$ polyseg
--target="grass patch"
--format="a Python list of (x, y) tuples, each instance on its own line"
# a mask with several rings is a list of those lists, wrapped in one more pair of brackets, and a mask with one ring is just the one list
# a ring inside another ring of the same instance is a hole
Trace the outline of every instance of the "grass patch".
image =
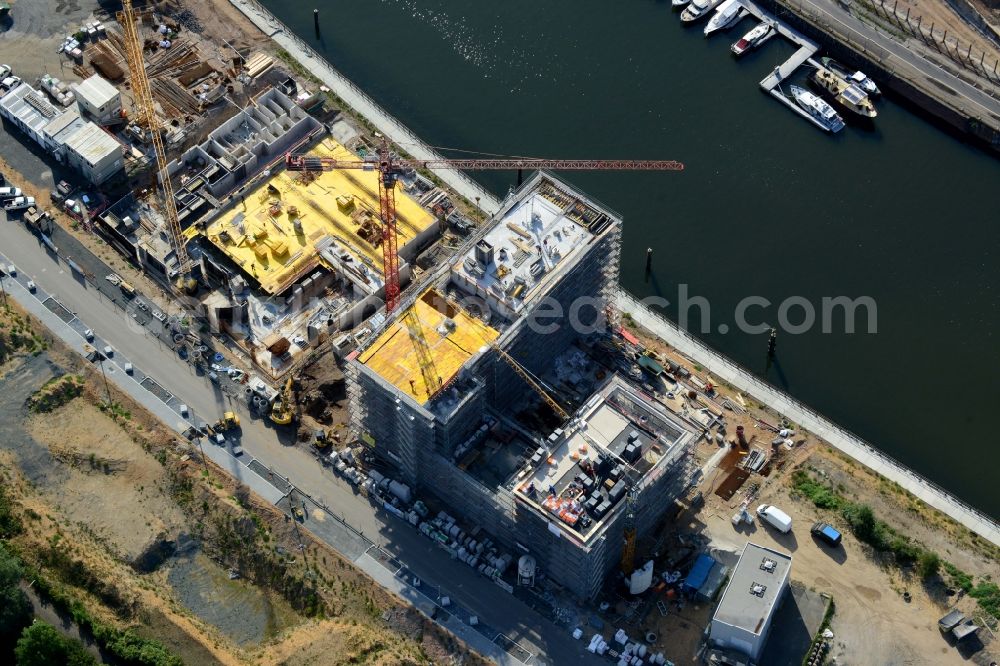
[(82, 394), (84, 386), (84, 376), (68, 374), (53, 379), (49, 381), (29, 397), (28, 402), (29, 411), (33, 413), (49, 413), (67, 404)]
[(991, 581), (982, 581), (969, 592), (969, 596), (977, 600), (981, 608), (995, 618), (1000, 618), (1000, 589), (997, 584)]
[(944, 562), (942, 566), (951, 581), (952, 585), (961, 589), (967, 594), (971, 592), (973, 588), (973, 581), (972, 576), (959, 569), (954, 565), (948, 562)]

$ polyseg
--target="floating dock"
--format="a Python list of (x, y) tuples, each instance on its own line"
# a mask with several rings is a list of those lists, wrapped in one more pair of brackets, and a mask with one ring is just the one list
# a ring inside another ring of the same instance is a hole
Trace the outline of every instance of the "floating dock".
[(789, 59), (779, 65), (766, 77), (760, 83), (761, 89), (768, 93), (776, 99), (786, 105), (794, 112), (821, 129), (828, 131), (825, 127), (802, 109), (791, 99), (780, 90), (780, 84), (784, 81), (806, 62), (816, 65), (812, 58), (819, 51), (819, 45), (787, 25), (780, 22), (771, 14), (767, 12), (750, 0), (738, 0), (744, 9), (758, 20), (762, 22), (767, 21), (773, 24), (776, 32), (800, 47)]

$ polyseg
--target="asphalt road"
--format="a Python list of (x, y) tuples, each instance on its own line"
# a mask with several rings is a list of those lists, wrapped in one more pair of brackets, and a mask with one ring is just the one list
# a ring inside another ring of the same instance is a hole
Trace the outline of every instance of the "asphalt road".
[(799, 6), (808, 7), (809, 14), (822, 16), (822, 20), (839, 32), (849, 35), (854, 43), (873, 44), (888, 52), (888, 57), (883, 59), (883, 64), (891, 69), (898, 69), (898, 65), (902, 63), (914, 69), (927, 78), (954, 91), (966, 104), (971, 113), (978, 116), (989, 115), (994, 116), (994, 123), (1000, 116), (1000, 101), (974, 86), (942, 69), (939, 65), (923, 57), (919, 51), (880, 32), (869, 24), (856, 17), (833, 0), (799, 0)]
[(294, 432), (275, 429), (269, 421), (252, 416), (239, 399), (232, 399), (117, 306), (104, 294), (72, 271), (41, 244), (40, 240), (18, 221), (0, 221), (0, 249), (17, 264), (21, 276), (29, 276), (40, 287), (72, 311), (117, 351), (141, 364), (161, 386), (209, 421), (230, 408), (240, 412), (242, 427), (241, 445), (248, 453), (310, 495), (372, 541), (401, 560), (416, 576), (435, 586), (480, 617), (482, 621), (537, 655), (531, 663), (567, 663), (571, 660), (604, 665), (607, 661), (587, 652), (581, 642), (573, 640), (566, 628), (560, 627), (460, 562), (451, 558), (406, 523), (382, 510), (376, 511), (369, 502), (317, 461), (312, 454), (294, 445)]

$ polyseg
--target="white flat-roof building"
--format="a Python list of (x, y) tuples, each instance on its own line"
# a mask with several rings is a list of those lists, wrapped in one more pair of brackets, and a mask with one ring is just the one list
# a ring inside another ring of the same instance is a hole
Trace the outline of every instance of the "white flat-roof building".
[(24, 83), (0, 97), (0, 114), (19, 129), (25, 133), (47, 150), (53, 149), (49, 138), (42, 132), (52, 121), (66, 112), (50, 103), (45, 94)]
[(117, 117), (121, 109), (121, 98), (118, 89), (98, 74), (95, 74), (73, 87), (80, 110), (98, 122), (106, 122)]
[(96, 185), (102, 184), (124, 167), (124, 162), (122, 145), (97, 125), (80, 117), (76, 109), (63, 110), (53, 106), (43, 93), (23, 83), (0, 99), (0, 114), (61, 162), (66, 163), (76, 169), (90, 182)]
[(775, 611), (779, 607), (789, 583), (791, 556), (748, 542), (734, 570), (721, 600), (713, 616), (710, 631), (710, 642), (717, 647), (739, 651), (747, 655), (752, 662), (757, 662), (762, 654), (772, 623)]
[(47, 147), (60, 161), (65, 161), (65, 143), (68, 138), (87, 124), (79, 115), (75, 109), (70, 109), (63, 112), (52, 120), (42, 129), (41, 133), (44, 139), (43, 145)]
[(65, 158), (67, 163), (79, 171), (87, 180), (96, 185), (102, 184), (123, 168), (123, 153), (121, 144), (112, 136), (92, 122), (86, 122), (84, 126), (73, 133), (65, 142)]

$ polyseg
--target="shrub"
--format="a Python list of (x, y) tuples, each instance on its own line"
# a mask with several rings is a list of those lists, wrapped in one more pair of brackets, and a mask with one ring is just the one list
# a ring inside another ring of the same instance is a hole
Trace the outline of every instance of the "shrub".
[(814, 480), (805, 471), (797, 470), (792, 477), (793, 489), (813, 502), (816, 507), (823, 509), (837, 509), (843, 507), (844, 501), (833, 489)]
[(848, 504), (842, 511), (842, 515), (849, 525), (852, 531), (859, 539), (880, 550), (881, 540), (878, 531), (878, 523), (871, 508), (864, 504)]
[(952, 584), (958, 587), (968, 594), (972, 591), (973, 587), (972, 577), (949, 562), (943, 562), (942, 566), (951, 580)]
[(20, 518), (14, 510), (14, 504), (8, 495), (4, 486), (0, 484), (0, 539), (6, 539), (20, 534), (23, 528)]
[(996, 618), (1000, 618), (1000, 590), (996, 583), (985, 581), (975, 586), (968, 594), (977, 600), (980, 606), (985, 611)]
[(919, 556), (917, 560), (917, 570), (921, 578), (926, 581), (934, 577), (939, 573), (941, 566), (941, 562), (939, 557), (936, 553), (929, 551), (923, 551)]
[(68, 403), (82, 394), (84, 381), (83, 377), (79, 375), (65, 375), (50, 381), (32, 395), (28, 401), (29, 410), (36, 413), (45, 413), (50, 412)]

